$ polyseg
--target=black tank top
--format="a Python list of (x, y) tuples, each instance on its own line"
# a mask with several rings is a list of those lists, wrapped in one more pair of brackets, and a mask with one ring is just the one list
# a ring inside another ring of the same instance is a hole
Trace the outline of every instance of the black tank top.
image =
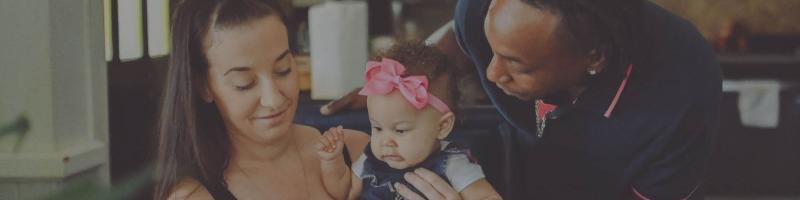
[[(236, 198), (227, 188), (227, 184), (223, 183), (225, 182), (219, 183), (208, 183), (204, 182), (203, 185), (215, 200), (236, 200)], [(352, 165), (351, 157), (346, 145), (344, 145), (343, 150), (343, 154), (346, 165), (349, 167)]]

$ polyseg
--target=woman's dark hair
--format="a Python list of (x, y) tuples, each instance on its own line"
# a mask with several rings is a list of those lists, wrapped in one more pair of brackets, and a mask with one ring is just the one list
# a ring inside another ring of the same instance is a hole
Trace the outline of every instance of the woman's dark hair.
[(158, 126), (158, 147), (156, 165), (156, 178), (154, 199), (161, 200), (168, 198), (174, 186), (183, 178), (190, 177), (202, 183), (224, 184), (223, 172), (227, 165), (230, 155), (229, 151), (230, 143), (221, 115), (214, 104), (203, 101), (199, 92), (206, 87), (207, 75), (209, 68), (204, 50), (203, 41), (207, 32), (212, 29), (225, 29), (268, 16), (279, 16), (285, 25), (287, 21), (281, 7), (276, 1), (268, 0), (185, 0), (178, 3), (172, 18), (172, 45), (169, 66), (163, 90)]
[(448, 56), (435, 47), (425, 44), (425, 42), (420, 40), (409, 40), (407, 41), (400, 41), (396, 43), (386, 51), (380, 53), (379, 56), (392, 59), (398, 61), (406, 67), (406, 73), (409, 75), (423, 75), (427, 77), (432, 87), (442, 87), (433, 85), (435, 80), (445, 75), (448, 75), (448, 80), (445, 84), (446, 93), (433, 95), (438, 97), (452, 109), (455, 113), (460, 95), (456, 84), (460, 76), (457, 73), (456, 67)]
[(632, 63), (636, 64), (640, 63), (644, 56), (642, 52), (646, 45), (644, 37), (642, 19), (643, 0), (521, 0), (524, 2), (537, 8), (553, 12), (561, 17), (561, 22), (558, 28), (559, 34), (558, 36), (562, 43), (569, 47), (568, 50), (574, 53), (587, 53), (593, 49), (606, 56), (609, 67), (625, 66)]

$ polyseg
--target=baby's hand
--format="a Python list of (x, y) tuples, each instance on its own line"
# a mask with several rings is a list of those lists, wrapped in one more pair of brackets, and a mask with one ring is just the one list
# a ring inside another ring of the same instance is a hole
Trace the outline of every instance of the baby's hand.
[(342, 156), (342, 152), (344, 147), (344, 141), (343, 130), (342, 126), (337, 126), (339, 127), (332, 128), (325, 132), (322, 137), (319, 138), (318, 142), (314, 146), (319, 156), (322, 161), (334, 161)]

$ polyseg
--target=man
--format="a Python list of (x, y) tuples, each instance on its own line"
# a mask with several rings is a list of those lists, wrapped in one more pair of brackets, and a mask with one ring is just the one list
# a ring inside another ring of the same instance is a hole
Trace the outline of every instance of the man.
[[(495, 0), (490, 2), (478, 0), (462, 0), (457, 4), (453, 27), (455, 39), (463, 52), (477, 68), (483, 88), (503, 117), (516, 129), (517, 139), (521, 145), (522, 191), (513, 197), (528, 199), (688, 199), (703, 198), (698, 192), (714, 137), (718, 129), (721, 88), (720, 69), (711, 48), (691, 24), (648, 1), (638, 0)], [(452, 199), (452, 189), (422, 170), (407, 179), (429, 199)], [(335, 111), (346, 105), (359, 105), (352, 98), (346, 97), (323, 108), (325, 112)], [(408, 193), (407, 198), (416, 199), (423, 196)]]

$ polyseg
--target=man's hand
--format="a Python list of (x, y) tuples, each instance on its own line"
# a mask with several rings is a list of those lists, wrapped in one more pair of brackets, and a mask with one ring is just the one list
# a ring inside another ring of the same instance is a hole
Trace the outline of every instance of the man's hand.
[(406, 199), (413, 200), (422, 200), (426, 199), (437, 200), (461, 200), (460, 194), (454, 189), (443, 179), (433, 172), (423, 168), (419, 168), (412, 172), (406, 173), (404, 179), (415, 188), (422, 192), (422, 196), (410, 190), (407, 186), (396, 182), (395, 187), (398, 193)]
[(362, 109), (366, 107), (366, 96), (359, 95), (358, 93), (361, 89), (360, 87), (353, 90), (344, 96), (336, 100), (330, 102), (322, 107), (321, 107), (320, 111), (322, 115), (332, 115), (343, 110), (350, 109)]

